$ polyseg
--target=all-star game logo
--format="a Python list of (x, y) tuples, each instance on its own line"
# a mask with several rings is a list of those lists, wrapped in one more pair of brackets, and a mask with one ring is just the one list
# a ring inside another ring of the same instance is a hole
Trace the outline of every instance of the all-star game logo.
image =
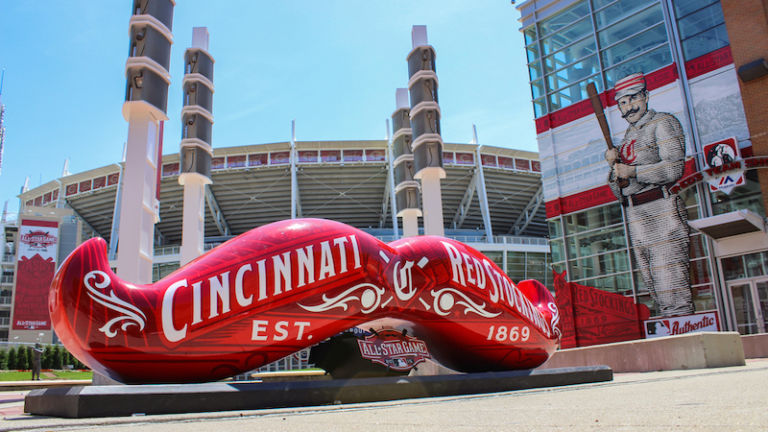
[(39, 230), (37, 231), (33, 231), (24, 234), (20, 236), (20, 242), (27, 244), (29, 248), (34, 249), (45, 249), (52, 245), (56, 244), (57, 238), (51, 235), (46, 231)]
[(358, 340), (361, 356), (374, 362), (385, 366), (392, 370), (405, 372), (409, 370), (431, 356), (428, 350), (425, 342), (394, 329), (383, 329), (368, 336), (363, 340)]

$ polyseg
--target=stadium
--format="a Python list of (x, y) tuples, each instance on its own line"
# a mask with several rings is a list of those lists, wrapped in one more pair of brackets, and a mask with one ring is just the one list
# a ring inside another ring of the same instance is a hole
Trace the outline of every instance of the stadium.
[[(291, 158), (291, 142), (284, 142), (215, 148), (211, 164), (211, 184), (205, 187), (205, 248), (209, 249), (228, 239), (265, 224), (291, 218), (292, 188), (296, 190), (296, 217), (333, 219), (366, 231), (387, 242), (401, 237), (400, 223), (393, 215), (392, 173), (387, 140), (363, 141), (311, 141), (295, 143), (295, 157)], [(492, 259), (515, 280), (538, 279), (551, 288), (550, 260), (544, 209), (541, 198), (540, 164), (536, 153), (512, 149), (465, 144), (446, 143), (443, 150), (443, 164), (447, 177), (441, 181), (445, 236), (467, 243)], [(20, 195), (22, 213), (40, 216), (53, 215), (61, 220), (59, 263), (67, 240), (67, 227), (78, 227), (76, 235), (70, 235), (72, 247), (91, 237), (103, 237), (113, 248), (117, 234), (116, 202), (121, 192), (122, 161), (54, 179)], [(183, 187), (179, 183), (179, 157), (177, 153), (163, 155), (159, 174), (159, 219), (155, 226), (155, 251), (153, 263), (153, 280), (157, 280), (178, 268), (182, 229)], [(15, 257), (8, 253), (3, 258), (2, 310), (3, 317), (0, 338), (8, 338)], [(4, 238), (9, 251), (14, 249), (16, 226), (8, 224)], [(295, 185), (290, 172), (296, 169)]]

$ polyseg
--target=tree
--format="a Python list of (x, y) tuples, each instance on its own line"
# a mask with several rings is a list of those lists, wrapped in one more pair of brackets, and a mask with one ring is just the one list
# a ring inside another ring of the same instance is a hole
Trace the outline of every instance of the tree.
[(28, 359), (28, 347), (24, 346), (19, 346), (17, 354), (17, 370), (25, 370), (30, 369)]
[(17, 369), (17, 351), (16, 347), (11, 347), (8, 353), (8, 357), (7, 366), (9, 370), (13, 370)]
[(41, 369), (52, 369), (53, 357), (53, 349), (50, 345), (46, 345), (41, 360)]
[(54, 349), (52, 367), (52, 369), (56, 369), (59, 370), (63, 369), (63, 358), (62, 347), (58, 345), (56, 345)]
[(0, 370), (4, 370), (8, 369), (7, 364), (7, 352), (4, 348), (3, 350), (0, 350)]

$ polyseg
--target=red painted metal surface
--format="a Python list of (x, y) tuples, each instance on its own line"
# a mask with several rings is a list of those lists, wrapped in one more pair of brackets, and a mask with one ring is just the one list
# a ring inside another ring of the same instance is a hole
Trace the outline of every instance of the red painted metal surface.
[(317, 343), (348, 328), (387, 316), (413, 322), (415, 335), (427, 342), (434, 359), (449, 367), (466, 372), (533, 368), (543, 363), (556, 348), (560, 334), (557, 309), (550, 293), (537, 281), (525, 281), (515, 285), (491, 260), (468, 246), (446, 238), (426, 236), (406, 238), (387, 244), (360, 230), (330, 220), (302, 219), (284, 221), (256, 228), (221, 245), (154, 284), (141, 286), (118, 279), (109, 266), (103, 239), (90, 239), (73, 252), (60, 267), (51, 286), (49, 309), (55, 330), (66, 347), (79, 359), (98, 372), (127, 383), (200, 382), (215, 380), (253, 369)]

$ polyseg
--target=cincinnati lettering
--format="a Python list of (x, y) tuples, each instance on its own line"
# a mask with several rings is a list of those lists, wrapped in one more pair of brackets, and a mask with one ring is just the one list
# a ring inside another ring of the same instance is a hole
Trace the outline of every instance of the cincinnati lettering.
[[(349, 235), (309, 245), (240, 265), (235, 272), (226, 271), (212, 277), (196, 281), (180, 280), (170, 285), (164, 294), (162, 302), (162, 330), (166, 339), (171, 342), (179, 342), (187, 336), (188, 329), (205, 324), (279, 298), (294, 289), (341, 276), (362, 266), (359, 245), (355, 235)], [(192, 312), (186, 316), (177, 316), (177, 308), (173, 305), (180, 296), (192, 297)], [(176, 323), (185, 323), (179, 327)]]
[(467, 288), (473, 288), (479, 290), (486, 290), (487, 281), (490, 281), (492, 290), (489, 295), (491, 302), (498, 304), (504, 302), (516, 311), (549, 337), (551, 333), (549, 326), (543, 317), (529, 299), (522, 294), (506, 275), (493, 268), (492, 264), (488, 259), (479, 260), (465, 253), (461, 253), (454, 245), (446, 242), (441, 242), (445, 248), (450, 258), (453, 281)]

